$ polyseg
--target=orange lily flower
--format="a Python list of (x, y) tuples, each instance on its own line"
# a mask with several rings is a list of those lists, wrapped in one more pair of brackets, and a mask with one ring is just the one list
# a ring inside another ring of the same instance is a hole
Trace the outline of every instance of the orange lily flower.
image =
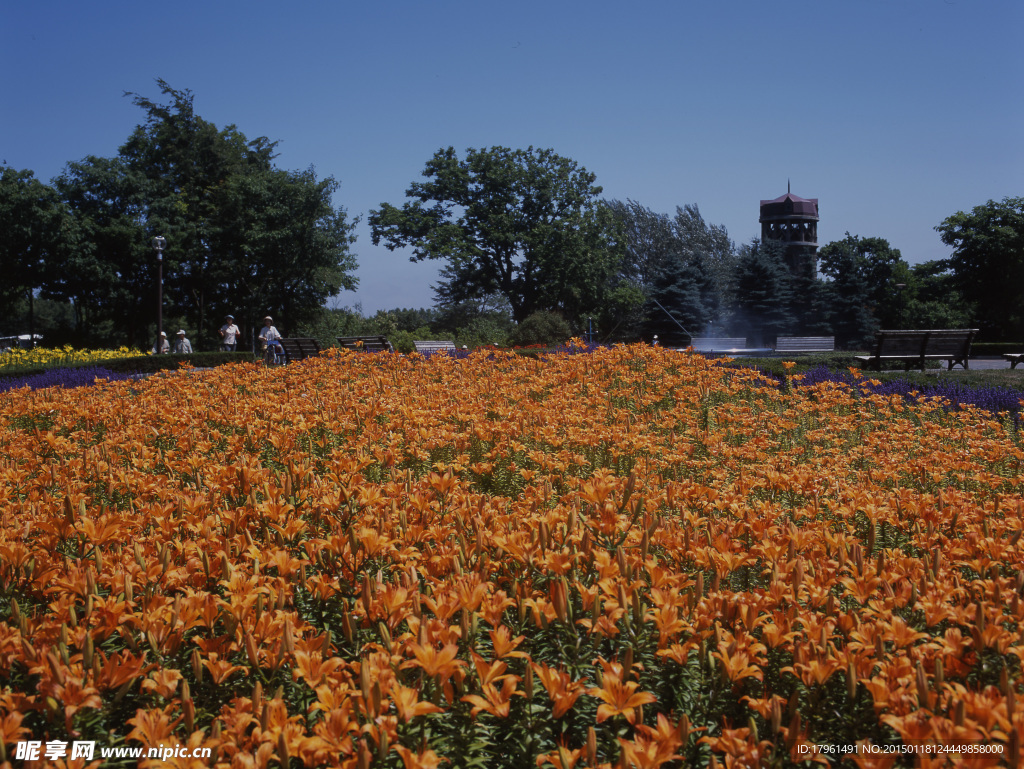
[(417, 716), (443, 712), (443, 709), (431, 703), (419, 699), (420, 692), (415, 689), (396, 684), (391, 691), (389, 695), (396, 708), (399, 717), (405, 724)]
[(682, 758), (676, 751), (684, 743), (678, 727), (672, 727), (664, 714), (658, 714), (656, 727), (652, 728), (637, 724), (637, 734), (633, 741), (629, 741), (619, 738), (624, 760), (627, 766), (636, 767), (636, 769), (657, 769), (666, 763)]
[(419, 753), (414, 753), (407, 748), (401, 745), (396, 745), (394, 749), (398, 752), (402, 759), (405, 769), (438, 769), (442, 761), (447, 761), (448, 759), (440, 757), (432, 750), (426, 749)]
[(516, 691), (516, 685), (519, 680), (518, 676), (503, 676), (500, 692), (492, 683), (486, 683), (482, 685), (483, 697), (476, 695), (466, 695), (461, 698), (462, 701), (472, 704), (471, 715), (476, 716), (480, 711), (485, 711), (496, 717), (503, 718), (508, 717), (510, 711), (511, 697), (515, 695), (523, 696), (522, 692)]
[(462, 660), (456, 659), (458, 652), (458, 646), (453, 643), (448, 643), (439, 650), (429, 645), (423, 646), (416, 643), (410, 643), (409, 647), (413, 652), (415, 659), (406, 661), (400, 666), (404, 668), (420, 667), (427, 676), (439, 676), (443, 681), (467, 664)]
[(596, 719), (598, 723), (622, 714), (630, 724), (635, 724), (637, 716), (637, 707), (654, 702), (658, 699), (649, 692), (637, 691), (640, 685), (636, 682), (622, 682), (621, 677), (621, 666), (614, 663), (609, 664), (603, 660), (599, 660), (604, 669), (602, 685), (590, 689), (587, 693), (602, 700), (598, 708)]
[(507, 626), (501, 625), (489, 632), (495, 657), (500, 658), (509, 657), (522, 658), (527, 656), (524, 652), (516, 651), (516, 649), (526, 638), (522, 635), (512, 638), (511, 632)]
[(553, 717), (560, 718), (571, 709), (577, 700), (585, 691), (581, 683), (573, 681), (566, 672), (541, 664), (530, 663), (532, 668), (545, 688), (553, 704), (552, 713)]

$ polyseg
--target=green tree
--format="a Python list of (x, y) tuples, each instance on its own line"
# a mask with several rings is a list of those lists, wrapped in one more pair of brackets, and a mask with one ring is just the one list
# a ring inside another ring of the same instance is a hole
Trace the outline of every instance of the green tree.
[(352, 274), (357, 264), (349, 248), (355, 239), (351, 232), (356, 223), (348, 221), (344, 209), (335, 209), (330, 201), (338, 186), (332, 178), (318, 180), (312, 170), (300, 172), (267, 169), (236, 176), (229, 184), (229, 191), (214, 223), (207, 264), (215, 264), (217, 294), (210, 301), (217, 317), (232, 309), (249, 322), (257, 322), (265, 313), (281, 319), (285, 330), (314, 320), (327, 300), (343, 289), (354, 289), (358, 280)]
[(655, 311), (661, 319), (663, 314), (650, 299), (650, 291), (663, 266), (679, 254), (679, 246), (669, 217), (631, 200), (625, 201), (611, 200), (604, 203), (617, 220), (622, 238), (624, 251), (619, 270), (612, 279), (612, 295), (625, 297), (625, 302), (619, 301), (614, 309), (617, 317), (613, 323), (604, 323), (616, 340), (634, 340), (660, 332), (650, 324)]
[(657, 273), (668, 260), (679, 255), (682, 249), (671, 219), (667, 214), (659, 213), (632, 200), (623, 201), (611, 200), (605, 203), (619, 223), (624, 244), (624, 253), (619, 272), (619, 277), (645, 287), (652, 284)]
[(733, 333), (747, 337), (748, 343), (757, 346), (772, 344), (777, 336), (791, 331), (794, 321), (790, 311), (791, 303), (791, 275), (784, 259), (784, 247), (777, 241), (760, 241), (756, 239), (742, 248), (737, 263), (735, 278), (735, 297), (729, 325)]
[(972, 308), (964, 300), (951, 274), (942, 261), (930, 261), (911, 266), (908, 280), (900, 298), (904, 327), (924, 329), (953, 328), (968, 328), (973, 321)]
[(564, 344), (572, 337), (572, 330), (569, 325), (559, 314), (549, 311), (541, 310), (531, 314), (519, 324), (512, 334), (512, 342), (519, 346), (530, 346), (534, 345), (551, 346), (556, 346)]
[(696, 205), (678, 206), (674, 217), (654, 211), (634, 201), (613, 201), (606, 203), (619, 222), (625, 243), (625, 254), (616, 286), (621, 289), (627, 284), (638, 287), (645, 297), (632, 317), (625, 315), (622, 321), (626, 328), (649, 337), (655, 333), (663, 340), (682, 334), (679, 327), (657, 306), (658, 302), (677, 318), (685, 318), (683, 325), (698, 334), (706, 323), (717, 319), (728, 294), (735, 260), (735, 248), (724, 226), (707, 224)]
[(518, 328), (513, 322), (509, 314), (502, 312), (493, 312), (472, 317), (466, 324), (455, 329), (454, 334), (454, 341), (459, 346), (465, 346), (471, 349), (482, 346), (493, 345), (504, 347), (511, 344), (512, 337)]
[[(195, 113), (192, 92), (173, 89), (164, 80), (157, 81), (168, 102), (164, 104), (137, 94), (127, 94), (147, 115), (144, 123), (136, 127), (118, 153), (138, 185), (143, 203), (143, 225), (149, 235), (165, 235), (169, 244), (164, 256), (165, 297), (170, 304), (180, 307), (200, 337), (206, 329), (211, 297), (219, 295), (245, 258), (239, 246), (246, 236), (235, 217), (224, 227), (220, 215), (229, 210), (233, 214), (246, 205), (237, 199), (243, 190), (236, 177), (250, 171), (257, 173), (270, 170), (274, 144), (263, 138), (250, 142), (231, 125), (222, 131)], [(233, 311), (248, 320), (246, 312)], [(226, 241), (237, 247), (229, 250)]]
[(593, 184), (596, 176), (550, 150), (468, 149), (464, 160), (451, 147), (437, 151), (424, 168), (425, 182), (414, 182), (405, 193), (411, 199), (400, 208), (384, 203), (369, 215), (373, 241), (392, 250), (412, 246), (412, 260), (446, 259), (449, 269), (444, 288), (450, 302), (457, 303), (497, 292), (507, 298), (517, 323), (539, 310), (556, 310), (573, 321), (603, 305), (622, 252), (612, 213), (597, 200), (601, 188)]
[(194, 328), (193, 338), (212, 343), (224, 313), (232, 312), (244, 326), (255, 324), (265, 313), (273, 314), (284, 330), (315, 319), (324, 302), (343, 288), (355, 288), (355, 260), (350, 250), (355, 223), (331, 202), (339, 184), (332, 178), (318, 179), (313, 170), (287, 171), (273, 167), (274, 143), (263, 137), (250, 141), (232, 125), (222, 130), (194, 113), (192, 94), (159, 82), (166, 104), (130, 93), (134, 103), (146, 112), (146, 121), (132, 132), (115, 159), (90, 157), (69, 166), (57, 184), (82, 225), (85, 243), (78, 256), (82, 275), (58, 291), (89, 309), (94, 319), (89, 325), (118, 322), (132, 341), (146, 343), (147, 327), (155, 318), (156, 288), (155, 260), (148, 244), (153, 235), (163, 235), (169, 243), (164, 255), (164, 313)]
[(503, 318), (512, 323), (511, 306), (507, 298), (499, 292), (478, 293), (470, 298), (465, 298), (463, 289), (451, 265), (447, 264), (440, 269), (441, 280), (433, 286), (437, 316), (430, 326), (442, 329), (457, 329), (465, 327), (477, 319), (488, 318)]
[(824, 276), (832, 326), (840, 346), (862, 346), (868, 342), (875, 330), (881, 327), (894, 328), (900, 324), (900, 303), (905, 305), (911, 274), (909, 266), (902, 258), (898, 249), (893, 249), (885, 238), (854, 236), (847, 232), (843, 240), (831, 242), (822, 248), (819, 254), (820, 272)]
[(124, 343), (147, 344), (146, 326), (154, 320), (158, 294), (156, 265), (145, 230), (143, 182), (122, 159), (90, 156), (81, 161), (70, 163), (55, 181), (56, 187), (71, 210), (81, 232), (81, 241), (71, 255), (62, 274), (52, 276), (47, 291), (54, 297), (70, 302), (74, 309), (76, 329), (81, 339), (100, 344)]
[(22, 299), (27, 305), (29, 334), (36, 334), (35, 297), (38, 290), (47, 286), (48, 276), (60, 275), (76, 238), (73, 221), (55, 188), (38, 181), (29, 170), (18, 171), (5, 165), (0, 172), (0, 232), (4, 233), (0, 241), (0, 272), (4, 278), (0, 282), (0, 311), (8, 315)]
[(696, 265), (679, 258), (669, 258), (654, 276), (647, 293), (645, 335), (648, 339), (657, 334), (662, 345), (685, 346), (689, 341), (688, 337), (699, 336), (707, 324), (715, 319), (706, 299), (712, 295), (710, 274), (701, 271)]
[(732, 278), (736, 271), (738, 254), (725, 226), (706, 223), (696, 204), (687, 204), (681, 208), (677, 206), (675, 216), (672, 221), (673, 230), (685, 262), (693, 267), (703, 276), (702, 299), (707, 311), (712, 317), (717, 318), (722, 306), (729, 302)]
[(1024, 197), (1008, 197), (999, 202), (992, 200), (967, 212), (959, 212), (945, 219), (936, 229), (940, 233), (942, 242), (955, 250), (942, 264), (950, 271), (955, 285), (972, 308), (979, 324), (989, 338), (1020, 341), (1024, 336)]
[(312, 319), (326, 300), (340, 290), (355, 288), (355, 261), (349, 249), (355, 222), (348, 222), (343, 208), (335, 209), (331, 200), (339, 185), (333, 178), (318, 180), (312, 168), (298, 173), (273, 167), (275, 143), (262, 136), (250, 141), (233, 125), (220, 130), (194, 113), (192, 94), (158, 81), (169, 103), (161, 104), (133, 94), (133, 102), (147, 113), (146, 124), (137, 128), (120, 152), (147, 181), (148, 229), (168, 237), (168, 258), (177, 271), (170, 279), (170, 291), (201, 335), (212, 315), (212, 325), (218, 325), (224, 312), (233, 311), (250, 322), (268, 312), (294, 325)]

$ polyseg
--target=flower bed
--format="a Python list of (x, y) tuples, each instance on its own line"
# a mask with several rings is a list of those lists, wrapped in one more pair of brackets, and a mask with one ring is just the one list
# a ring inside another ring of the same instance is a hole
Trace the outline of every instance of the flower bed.
[[(1019, 677), (1022, 642), (1024, 454), (1012, 434), (973, 405), (949, 411), (940, 399), (876, 395), (863, 381), (782, 389), (755, 372), (637, 345), (537, 360), (499, 351), (457, 359), (338, 353), (276, 369), (242, 365), (79, 389), (17, 390), (0, 400), (0, 654), (0, 729), (9, 756), (16, 740), (96, 740), (99, 745), (181, 745), (207, 748), (222, 766), (427, 767), (444, 757), (457, 767), (753, 765), (803, 763), (814, 746), (946, 744), (993, 762), (1020, 757)], [(959, 760), (943, 752), (934, 764)]]
[(0, 378), (0, 392), (22, 388), (28, 388), (33, 390), (50, 387), (60, 387), (69, 388), (87, 386), (100, 382), (136, 378), (134, 374), (112, 371), (104, 367), (92, 366), (83, 366), (75, 368), (55, 368), (39, 373), (25, 376)]
[(952, 407), (972, 406), (995, 415), (1010, 414), (1019, 416), (1024, 400), (1024, 394), (1019, 390), (1001, 386), (980, 386), (946, 378), (928, 383), (896, 377), (881, 379), (867, 378), (858, 372), (850, 371), (836, 371), (822, 366), (801, 373), (799, 381), (800, 386), (812, 386), (825, 382), (842, 383), (852, 387), (856, 386), (871, 394), (887, 396), (893, 395), (903, 397), (911, 401), (941, 399)]
[(141, 356), (141, 352), (132, 348), (122, 347), (116, 350), (77, 350), (70, 346), (54, 349), (38, 347), (31, 349), (11, 348), (0, 351), (0, 374), (5, 374), (9, 371), (16, 371), (21, 369), (65, 367), (84, 364), (95, 364), (108, 361)]

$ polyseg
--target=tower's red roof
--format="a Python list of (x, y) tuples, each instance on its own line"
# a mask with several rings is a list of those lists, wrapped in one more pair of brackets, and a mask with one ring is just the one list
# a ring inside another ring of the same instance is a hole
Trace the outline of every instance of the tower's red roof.
[(761, 217), (771, 217), (793, 215), (818, 219), (818, 199), (805, 199), (788, 192), (774, 200), (760, 200)]

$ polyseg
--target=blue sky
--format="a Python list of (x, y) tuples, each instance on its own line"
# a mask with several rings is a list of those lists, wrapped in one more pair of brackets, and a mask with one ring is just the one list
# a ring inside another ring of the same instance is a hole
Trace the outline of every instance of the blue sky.
[(365, 310), (431, 306), (438, 263), (415, 264), (372, 243), (365, 215), (382, 202), (402, 204), (405, 191), (437, 149), (495, 146), (551, 148), (594, 172), (607, 198), (632, 199), (660, 212), (694, 202), (709, 222), (724, 225), (738, 244), (758, 236), (758, 202), (785, 193), (788, 178), (795, 194), (820, 199), (820, 243), (852, 234), (885, 237), (913, 264), (948, 254), (933, 228), (947, 216), (993, 199), (1024, 194), (1024, 5), (1020, 0), (825, 0), (779, 3), (756, 0), (649, 2), (389, 2), (193, 2), (163, 3), (0, 0), (0, 160), (48, 181), (85, 155), (112, 156), (144, 116), (124, 91), (161, 100), (156, 78), (193, 93), (196, 113), (222, 127), (233, 123), (248, 136), (279, 140), (277, 166), (332, 176), (341, 183), (334, 202), (361, 219), (357, 244), (359, 290), (342, 294), (335, 303)]

